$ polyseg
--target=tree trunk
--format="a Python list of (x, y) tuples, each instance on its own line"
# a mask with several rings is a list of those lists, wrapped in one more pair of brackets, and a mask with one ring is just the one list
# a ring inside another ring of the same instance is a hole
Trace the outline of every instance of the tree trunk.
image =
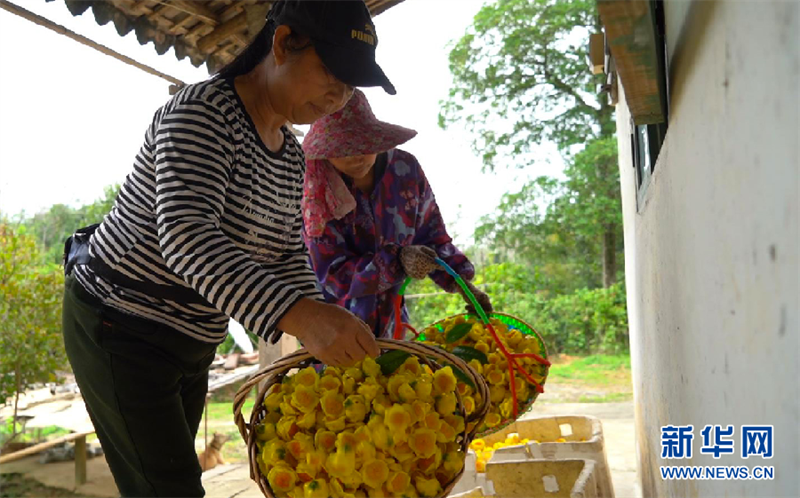
[(604, 288), (608, 288), (616, 282), (616, 228), (615, 224), (607, 224), (603, 236), (603, 241), (602, 245), (603, 255), (603, 284)]

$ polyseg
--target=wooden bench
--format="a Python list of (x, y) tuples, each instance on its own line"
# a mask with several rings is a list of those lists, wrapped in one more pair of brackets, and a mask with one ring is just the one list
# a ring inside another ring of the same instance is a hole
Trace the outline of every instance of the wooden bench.
[(44, 442), (10, 454), (0, 456), (0, 464), (11, 462), (38, 453), (66, 442), (75, 441), (75, 479), (76, 487), (86, 483), (87, 477), (86, 466), (87, 462), (86, 443), (86, 436), (94, 433), (93, 432), (76, 432), (50, 441)]

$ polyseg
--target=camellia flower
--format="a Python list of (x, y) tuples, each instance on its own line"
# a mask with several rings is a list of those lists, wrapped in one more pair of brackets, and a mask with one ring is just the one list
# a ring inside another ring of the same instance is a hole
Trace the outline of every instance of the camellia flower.
[(429, 479), (422, 476), (417, 476), (415, 479), (415, 486), (417, 490), (422, 496), (429, 497), (434, 497), (438, 496), (441, 489), (441, 486), (439, 482), (436, 478), (431, 478)]
[(456, 410), (457, 406), (457, 399), (455, 393), (451, 392), (451, 393), (442, 395), (437, 398), (436, 403), (436, 410), (441, 416), (445, 416), (451, 414)]
[(314, 470), (315, 474), (320, 471), (323, 467), (327, 458), (327, 452), (317, 449), (306, 454), (306, 462), (309, 467)]
[(508, 418), (512, 417), (513, 413), (513, 401), (510, 397), (500, 403), (499, 408), (501, 414), (503, 418)]
[(467, 415), (468, 415), (472, 414), (475, 410), (476, 406), (475, 399), (470, 396), (465, 396), (462, 398), (462, 402), (464, 406)]
[(387, 410), (385, 417), (385, 423), (396, 440), (401, 441), (405, 440), (408, 428), (411, 423), (411, 415), (402, 405), (396, 404)]
[(284, 399), (284, 394), (280, 392), (274, 392), (266, 397), (264, 401), (264, 406), (269, 410), (275, 411), (280, 409), (281, 404)]
[(397, 472), (392, 472), (389, 476), (386, 482), (386, 490), (394, 496), (403, 496), (403, 492), (410, 486), (410, 478), (407, 472), (399, 471)]
[(380, 415), (385, 415), (386, 411), (392, 406), (392, 402), (386, 394), (380, 394), (376, 396), (372, 403), (373, 410)]
[(276, 427), (275, 423), (265, 422), (261, 422), (256, 427), (256, 437), (258, 441), (267, 441), (273, 439), (277, 436)]
[(343, 415), (337, 418), (326, 418), (325, 423), (325, 427), (329, 430), (334, 432), (338, 432), (343, 431), (346, 427), (346, 417)]
[(495, 413), (488, 413), (484, 421), (487, 427), (495, 427), (500, 424), (501, 420), (501, 418), (499, 414)]
[(284, 441), (288, 441), (292, 439), (299, 429), (296, 423), (296, 417), (287, 415), (283, 417), (276, 425), (277, 433)]
[(374, 377), (367, 377), (359, 386), (357, 389), (357, 393), (363, 396), (364, 400), (366, 404), (371, 404), (374, 399), (379, 394), (383, 393), (383, 388)]
[(488, 383), (495, 386), (502, 385), (505, 383), (506, 377), (505, 373), (497, 368), (496, 370), (492, 370), (486, 374), (486, 379)]
[(291, 455), (298, 461), (303, 461), (306, 453), (314, 450), (314, 443), (312, 437), (304, 433), (300, 432), (295, 434), (293, 439), (287, 443), (286, 447)]
[(302, 415), (297, 421), (297, 426), (302, 429), (309, 430), (313, 428), (316, 424), (316, 411), (310, 411)]
[(269, 472), (267, 479), (273, 491), (280, 493), (287, 493), (293, 489), (297, 480), (296, 472), (287, 467), (281, 466), (272, 468)]
[(407, 442), (400, 442), (402, 443), (395, 444), (390, 447), (391, 456), (395, 458), (399, 462), (404, 462), (415, 457), (415, 453)]
[(425, 416), (424, 426), (427, 428), (437, 430), (440, 424), (440, 417), (438, 413), (434, 412), (430, 412)]
[(304, 498), (330, 498), (329, 488), (326, 480), (322, 479), (316, 479), (310, 482), (309, 482), (304, 485)]
[(437, 442), (442, 443), (446, 443), (455, 441), (457, 434), (455, 429), (448, 423), (444, 419), (440, 423), (439, 429), (437, 433)]
[(412, 356), (407, 358), (403, 364), (400, 368), (399, 371), (407, 372), (414, 376), (418, 375), (422, 372), (421, 366), (417, 357)]
[(317, 431), (314, 439), (316, 448), (326, 453), (332, 452), (335, 447), (336, 441), (336, 436), (334, 432), (328, 431)]
[(331, 392), (338, 393), (342, 385), (342, 381), (338, 377), (331, 375), (323, 375), (319, 381), (319, 389), (325, 393)]
[(369, 377), (378, 377), (381, 373), (381, 368), (373, 358), (366, 356), (362, 362), (361, 368), (365, 375)]
[(326, 391), (320, 400), (322, 409), (325, 414), (328, 418), (336, 418), (344, 414), (344, 397), (336, 391)]
[(319, 402), (319, 398), (313, 386), (311, 388), (301, 384), (295, 390), (291, 396), (292, 405), (303, 413), (308, 413), (314, 410)]
[(437, 434), (434, 430), (428, 429), (415, 429), (412, 433), (409, 439), (409, 446), (419, 458), (428, 458), (434, 455), (436, 450)]
[(446, 394), (453, 393), (456, 388), (457, 380), (450, 366), (448, 366), (437, 370), (434, 374), (434, 385), (435, 389), (438, 394)]
[(357, 382), (359, 382), (363, 379), (364, 375), (360, 367), (350, 367), (345, 370), (344, 376), (349, 377), (353, 379)]
[(367, 412), (367, 408), (365, 403), (365, 399), (363, 395), (350, 395), (344, 400), (345, 414), (348, 420), (353, 423), (362, 422), (366, 416)]
[(411, 413), (413, 419), (412, 423), (424, 422), (426, 416), (430, 410), (431, 406), (427, 403), (417, 400), (412, 403), (413, 404), (407, 406), (407, 410)]
[(379, 489), (389, 477), (389, 470), (388, 466), (383, 460), (374, 459), (364, 463), (361, 470), (361, 473), (364, 484), (372, 488)]
[(507, 390), (505, 386), (501, 385), (491, 385), (490, 388), (490, 401), (493, 403), (498, 404), (502, 402), (506, 398)]
[(462, 454), (458, 452), (448, 452), (443, 455), (444, 469), (452, 476), (456, 474), (462, 470), (464, 466), (464, 459)]
[(347, 451), (337, 450), (336, 452), (329, 455), (328, 456), (324, 467), (328, 474), (331, 476), (343, 479), (347, 478), (351, 473), (355, 472), (356, 465), (355, 458), (355, 451), (345, 452)]
[(367, 425), (368, 428), (372, 437), (373, 442), (378, 449), (387, 450), (392, 443), (392, 438), (389, 431), (384, 422), (384, 418), (379, 415), (373, 415)]
[(317, 381), (319, 377), (316, 371), (313, 367), (309, 366), (301, 370), (293, 376), (294, 381), (300, 386), (308, 387), (312, 388), (316, 386)]
[(490, 348), (488, 344), (483, 341), (479, 341), (475, 343), (474, 348), (479, 351), (484, 352), (482, 353), (487, 354), (490, 352)]

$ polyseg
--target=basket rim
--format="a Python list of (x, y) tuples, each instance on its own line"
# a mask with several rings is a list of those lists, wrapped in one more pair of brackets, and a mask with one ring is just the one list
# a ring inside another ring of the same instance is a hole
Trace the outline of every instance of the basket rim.
[[(251, 479), (255, 481), (264, 495), (269, 498), (276, 498), (266, 478), (259, 469), (257, 460), (258, 450), (257, 439), (254, 435), (254, 428), (266, 415), (266, 408), (263, 403), (267, 392), (290, 372), (296, 368), (304, 368), (315, 359), (304, 347), (279, 359), (253, 374), (239, 389), (235, 395), (233, 404), (234, 420), (241, 435), (247, 445)], [(377, 339), (381, 351), (402, 350), (418, 357), (434, 371), (444, 367), (441, 363), (429, 360), (433, 358), (454, 365), (468, 375), (474, 383), (477, 391), (481, 393), (482, 403), (478, 406), (470, 417), (466, 415), (461, 395), (456, 390), (457, 406), (465, 421), (460, 443), (464, 458), (467, 456), (469, 444), (476, 436), (477, 429), (482, 423), (489, 409), (489, 388), (483, 376), (479, 374), (460, 358), (440, 348), (416, 342), (387, 339)], [(244, 404), (253, 388), (263, 381), (263, 383), (257, 390), (257, 398), (247, 424), (242, 412)], [(441, 497), (447, 496), (464, 472), (464, 467), (442, 490)], [(469, 428), (470, 422), (476, 422), (473, 427)]]

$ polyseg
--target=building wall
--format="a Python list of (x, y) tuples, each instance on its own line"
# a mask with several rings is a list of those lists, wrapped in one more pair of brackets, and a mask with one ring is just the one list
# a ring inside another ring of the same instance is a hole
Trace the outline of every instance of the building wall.
[[(626, 253), (625, 257), (639, 464), (644, 496), (800, 496), (800, 382), (798, 230), (800, 72), (800, 2), (706, 1), (685, 2), (665, 2), (666, 18), (684, 24), (669, 26), (667, 32), (679, 38), (670, 42), (671, 99), (669, 131), (641, 207), (637, 205), (631, 154), (629, 115), (622, 93), (617, 110)], [(662, 481), (657, 467), (664, 465), (775, 465), (775, 481)], [(742, 424), (774, 424), (775, 456), (770, 460), (740, 458), (739, 428)], [(694, 454), (690, 460), (661, 460), (661, 426), (694, 424)], [(700, 453), (701, 430), (707, 424), (734, 425), (737, 454), (716, 460)]]

